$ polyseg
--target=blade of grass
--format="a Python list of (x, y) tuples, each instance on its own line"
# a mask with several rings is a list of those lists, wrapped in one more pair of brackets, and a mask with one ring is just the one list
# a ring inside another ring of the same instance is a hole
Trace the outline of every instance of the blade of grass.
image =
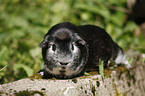
[(99, 73), (101, 76), (103, 80), (104, 78), (104, 61), (100, 59), (99, 60)]

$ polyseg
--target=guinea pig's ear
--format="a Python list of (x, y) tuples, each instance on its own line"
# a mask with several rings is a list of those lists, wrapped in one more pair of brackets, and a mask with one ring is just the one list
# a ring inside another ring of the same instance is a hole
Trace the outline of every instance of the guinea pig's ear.
[(45, 36), (44, 40), (41, 42), (39, 46), (42, 48), (46, 47), (48, 42), (49, 35), (48, 35), (46, 36)]
[(81, 52), (83, 59), (84, 57), (85, 63), (88, 59), (89, 53), (89, 46), (86, 41), (81, 38), (78, 34), (74, 34), (76, 35), (74, 36), (76, 41), (78, 45), (79, 46), (81, 46), (78, 48), (81, 48)]
[(79, 34), (75, 34), (75, 37), (78, 43), (82, 45), (86, 45), (86, 41), (85, 41), (79, 36), (77, 35)]
[(84, 39), (79, 39), (79, 43), (82, 45), (86, 45), (86, 41), (82, 40)]

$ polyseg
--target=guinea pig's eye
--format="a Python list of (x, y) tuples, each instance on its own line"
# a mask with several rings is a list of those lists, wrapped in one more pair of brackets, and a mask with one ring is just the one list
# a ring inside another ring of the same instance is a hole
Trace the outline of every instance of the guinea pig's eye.
[(52, 50), (55, 51), (56, 49), (56, 45), (54, 43), (52, 46)]
[(72, 44), (71, 47), (71, 48), (74, 53), (78, 51), (78, 49), (76, 45)]
[(74, 47), (73, 43), (71, 47), (72, 49), (73, 51), (74, 49)]

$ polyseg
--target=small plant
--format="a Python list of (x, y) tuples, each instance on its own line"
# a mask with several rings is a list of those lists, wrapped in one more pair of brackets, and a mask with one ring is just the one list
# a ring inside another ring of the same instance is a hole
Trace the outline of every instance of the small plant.
[(101, 76), (103, 80), (104, 78), (104, 61), (100, 59), (99, 60), (99, 73)]

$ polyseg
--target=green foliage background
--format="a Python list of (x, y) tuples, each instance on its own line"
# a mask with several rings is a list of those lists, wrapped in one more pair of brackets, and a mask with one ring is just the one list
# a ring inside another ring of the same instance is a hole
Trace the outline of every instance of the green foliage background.
[(132, 49), (137, 50), (143, 53), (145, 45), (143, 36), (140, 34), (137, 36), (134, 35), (135, 30), (139, 27), (132, 21), (126, 21), (127, 13), (111, 8), (113, 6), (119, 8), (126, 8), (126, 0), (0, 0), (0, 78), (0, 83), (4, 83), (16, 80), (30, 76), (36, 71), (42, 68), (43, 62), (41, 54), (41, 50), (38, 44), (42, 41), (45, 34), (51, 26), (60, 22), (67, 21), (71, 22), (77, 25), (90, 24), (96, 25), (106, 29), (107, 32), (112, 36), (113, 40), (119, 44), (124, 50)]

